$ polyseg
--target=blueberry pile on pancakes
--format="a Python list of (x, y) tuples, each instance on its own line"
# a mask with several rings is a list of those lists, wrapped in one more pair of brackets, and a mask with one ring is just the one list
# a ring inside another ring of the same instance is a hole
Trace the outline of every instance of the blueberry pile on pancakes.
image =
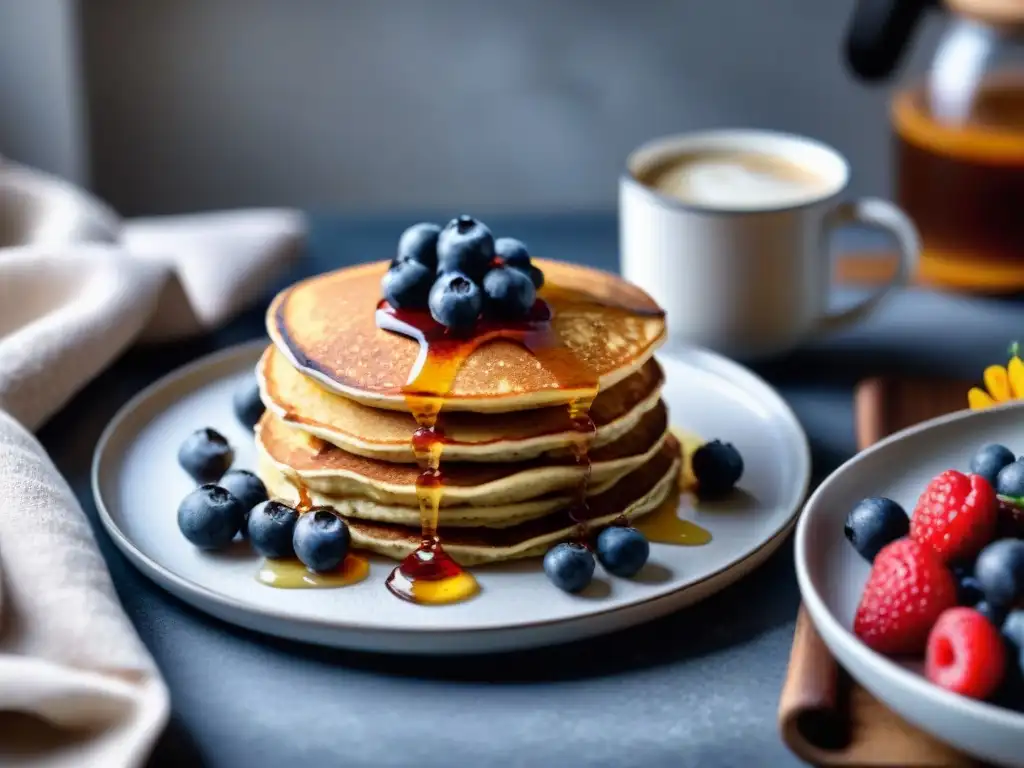
[[(463, 215), (445, 225), (419, 224), (405, 230), (392, 259), (321, 274), (285, 289), (273, 300), (266, 317), (271, 343), (258, 363), (257, 376), (265, 412), (256, 426), (258, 473), (272, 498), (289, 505), (329, 506), (345, 518), (353, 547), (401, 560), (423, 546), (423, 450), (416, 445), (429, 412), (436, 472), (437, 539), (451, 558), (464, 567), (543, 555), (560, 543), (594, 541), (607, 526), (627, 524), (656, 509), (676, 486), (680, 468), (680, 445), (670, 432), (667, 409), (660, 396), (664, 375), (652, 354), (665, 338), (664, 315), (647, 293), (611, 274), (559, 262), (531, 258), (523, 242), (494, 235), (478, 220)], [(627, 537), (608, 535), (608, 552), (630, 549)]]

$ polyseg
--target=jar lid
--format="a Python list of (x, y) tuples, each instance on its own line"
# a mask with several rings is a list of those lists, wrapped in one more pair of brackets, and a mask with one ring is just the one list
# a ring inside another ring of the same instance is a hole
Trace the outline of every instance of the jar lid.
[(1020, 28), (1024, 27), (1024, 3), (1020, 0), (945, 0), (947, 7), (955, 13), (994, 26)]

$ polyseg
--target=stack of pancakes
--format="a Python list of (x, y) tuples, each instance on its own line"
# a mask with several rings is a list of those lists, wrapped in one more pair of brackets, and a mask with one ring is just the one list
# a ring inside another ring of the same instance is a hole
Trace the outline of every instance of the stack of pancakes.
[[(331, 272), (296, 284), (276, 296), (267, 313), (267, 326), (272, 341), (256, 369), (266, 411), (256, 430), (260, 475), (272, 496), (285, 502), (332, 506), (347, 519), (355, 546), (400, 560), (422, 543), (416, 481), (420, 473), (411, 442), (417, 428), (402, 389), (428, 357), (418, 340), (377, 328), (375, 316), (385, 262)], [(577, 528), (568, 514), (587, 472), (572, 450), (582, 437), (570, 416), (569, 402), (587, 393), (564, 390), (531, 352), (516, 343), (499, 339), (476, 348), (461, 366), (442, 407), (439, 423), (446, 437), (441, 463), (444, 483), (438, 527), (445, 550), (463, 566), (543, 554), (553, 543), (570, 538)], [(681, 449), (669, 430), (668, 412), (660, 397), (664, 374), (652, 355), (666, 334), (663, 317), (647, 294), (609, 274), (555, 262), (537, 261), (547, 278), (540, 294), (553, 308), (552, 329), (567, 349), (593, 374), (600, 388), (589, 412), (597, 428), (589, 448), (588, 519), (601, 526), (625, 514), (631, 520), (658, 507), (676, 485)]]

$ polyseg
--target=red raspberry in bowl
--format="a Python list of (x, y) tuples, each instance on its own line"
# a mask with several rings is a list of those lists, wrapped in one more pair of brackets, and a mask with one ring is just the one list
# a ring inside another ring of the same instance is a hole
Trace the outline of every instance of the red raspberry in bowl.
[(928, 679), (943, 688), (975, 699), (985, 699), (995, 692), (1002, 682), (1005, 671), (1006, 659), (1005, 646), (998, 630), (980, 613), (970, 608), (956, 607), (947, 610), (941, 614), (932, 629), (927, 642), (925, 672)]
[(929, 632), (941, 613), (957, 604), (956, 583), (951, 573), (933, 549), (905, 537), (886, 545), (876, 556), (854, 619), (854, 633), (867, 645), (878, 652), (889, 655), (919, 655), (924, 652)]
[(945, 563), (970, 560), (994, 538), (998, 517), (997, 497), (990, 483), (981, 475), (967, 475), (955, 470), (947, 470), (933, 479), (919, 498), (911, 516), (910, 538), (933, 549)]

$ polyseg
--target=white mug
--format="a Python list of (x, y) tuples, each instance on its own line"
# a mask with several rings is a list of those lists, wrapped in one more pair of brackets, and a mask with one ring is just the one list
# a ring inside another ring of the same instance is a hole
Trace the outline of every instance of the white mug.
[[(623, 276), (648, 292), (666, 312), (670, 339), (711, 348), (735, 357), (757, 359), (785, 352), (820, 334), (855, 322), (874, 310), (888, 291), (909, 281), (920, 249), (919, 237), (910, 219), (892, 203), (871, 197), (846, 202), (840, 199), (849, 181), (849, 164), (836, 150), (808, 138), (760, 130), (719, 130), (662, 138), (643, 145), (630, 155), (620, 183), (620, 264)], [(790, 162), (813, 173), (823, 183), (804, 199), (765, 204), (692, 205), (643, 183), (644, 176), (673, 158), (706, 151), (753, 153)], [(900, 253), (899, 266), (892, 280), (856, 305), (838, 312), (828, 309), (832, 278), (828, 247), (830, 234), (838, 227), (855, 223), (882, 229), (894, 235)]]

